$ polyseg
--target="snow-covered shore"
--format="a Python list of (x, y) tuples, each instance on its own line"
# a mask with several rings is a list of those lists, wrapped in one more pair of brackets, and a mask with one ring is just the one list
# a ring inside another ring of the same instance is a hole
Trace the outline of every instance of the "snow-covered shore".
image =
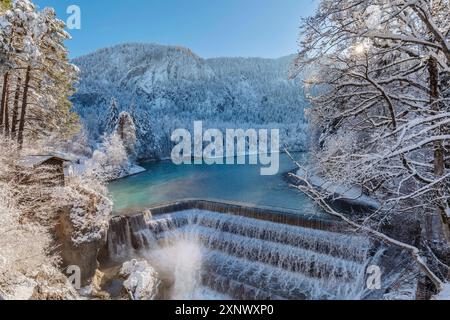
[(304, 170), (300, 169), (295, 173), (299, 178), (307, 179), (313, 186), (325, 191), (326, 192), (333, 195), (333, 201), (337, 201), (342, 202), (348, 204), (353, 207), (367, 208), (372, 211), (378, 210), (381, 206), (380, 202), (364, 194), (362, 188), (357, 186), (347, 186), (334, 183), (327, 180), (315, 174), (311, 174), (306, 177)]
[[(113, 179), (109, 180), (112, 181), (125, 178), (131, 176), (139, 174), (144, 172), (147, 171), (145, 168), (136, 164), (130, 164), (127, 168), (127, 169), (121, 172), (118, 176)], [(80, 163), (73, 163), (66, 168), (65, 170), (65, 174), (66, 176), (75, 175), (83, 175), (86, 171), (87, 169), (86, 164), (84, 161), (80, 161)]]

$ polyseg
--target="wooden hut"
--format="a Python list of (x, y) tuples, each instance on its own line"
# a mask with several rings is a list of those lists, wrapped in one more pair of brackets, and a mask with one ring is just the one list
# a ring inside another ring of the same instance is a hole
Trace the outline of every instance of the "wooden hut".
[(48, 181), (49, 183), (58, 185), (63, 186), (65, 185), (65, 178), (64, 167), (66, 163), (70, 162), (72, 161), (62, 156), (56, 155), (29, 155), (20, 160), (19, 165), (23, 167), (31, 170), (35, 170), (40, 168), (49, 167), (55, 170), (55, 175), (52, 176), (53, 181)]

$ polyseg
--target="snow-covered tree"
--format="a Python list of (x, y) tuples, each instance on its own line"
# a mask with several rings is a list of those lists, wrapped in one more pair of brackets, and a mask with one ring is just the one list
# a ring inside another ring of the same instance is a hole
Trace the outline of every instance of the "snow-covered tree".
[[(42, 55), (39, 68), (42, 72), (37, 71), (33, 79), (40, 89), (36, 93), (37, 108), (33, 108), (33, 104), (31, 105), (30, 112), (29, 126), (35, 127), (34, 123), (42, 127), (42, 132), (48, 135), (55, 134), (60, 135), (62, 139), (70, 137), (79, 130), (79, 123), (78, 116), (70, 110), (73, 108), (69, 98), (75, 91), (73, 85), (77, 80), (78, 69), (69, 62), (68, 51), (63, 42), (71, 37), (64, 30), (65, 25), (63, 21), (57, 19), (54, 9), (46, 8), (39, 13), (41, 19), (40, 24), (44, 25), (46, 30), (39, 44), (39, 48)], [(33, 123), (33, 118), (36, 119)]]
[(115, 98), (112, 98), (106, 115), (105, 125), (105, 132), (108, 134), (112, 134), (117, 126), (119, 117), (119, 111), (117, 102)]
[(54, 10), (47, 8), (37, 13), (34, 5), (28, 0), (14, 0), (11, 8), (0, 15), (0, 49), (3, 68), (1, 72), (2, 79), (1, 84), (2, 88), (0, 126), (6, 135), (16, 137), (21, 147), (25, 137), (37, 139), (53, 134), (69, 135), (76, 131), (78, 120), (74, 113), (70, 112), (71, 106), (68, 98), (73, 92), (72, 85), (76, 79), (77, 69), (69, 63), (64, 41), (70, 38), (64, 30), (64, 23), (56, 18)]
[[(400, 217), (410, 217), (409, 223), (414, 223), (415, 217), (419, 216), (425, 234), (423, 248), (432, 246), (437, 256), (445, 256), (449, 242), (449, 219), (450, 175), (448, 157), (450, 111), (448, 82), (450, 67), (450, 8), (448, 0), (387, 1), (383, 0), (343, 0), (339, 1), (322, 1), (316, 15), (304, 20), (301, 42), (302, 50), (299, 55), (294, 72), (307, 69), (309, 73), (306, 83), (311, 89), (311, 107), (310, 114), (312, 126), (322, 130), (313, 155), (312, 171), (335, 183), (350, 186), (360, 186), (363, 192), (378, 199), (382, 204), (380, 211), (361, 218), (360, 223), (379, 230), (384, 223), (397, 223)], [(317, 198), (322, 200), (331, 195), (325, 191), (309, 190)], [(429, 274), (434, 283), (440, 288), (446, 276), (445, 271), (440, 279)], [(435, 266), (441, 263), (431, 258), (429, 264)]]
[(99, 149), (94, 151), (92, 158), (87, 161), (86, 166), (86, 175), (104, 182), (119, 178), (128, 172), (130, 165), (130, 163), (126, 149), (120, 136), (113, 134), (105, 137), (104, 140)]
[(126, 112), (122, 112), (119, 117), (116, 129), (116, 133), (121, 139), (129, 157), (133, 159), (136, 155), (136, 145), (137, 141), (136, 132), (136, 128), (133, 119), (130, 114)]

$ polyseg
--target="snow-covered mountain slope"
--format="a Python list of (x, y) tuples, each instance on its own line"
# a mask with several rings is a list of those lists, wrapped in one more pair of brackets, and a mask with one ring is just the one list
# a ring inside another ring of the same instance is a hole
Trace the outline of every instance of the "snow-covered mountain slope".
[(140, 145), (139, 150), (141, 156), (167, 156), (172, 146), (170, 135), (175, 128), (191, 128), (194, 120), (203, 120), (205, 126), (222, 129), (227, 128), (281, 128), (282, 142), (297, 150), (304, 146), (306, 126), (303, 116), (303, 109), (307, 104), (299, 82), (288, 81), (288, 72), (293, 56), (278, 59), (242, 58), (228, 58), (202, 59), (187, 48), (149, 44), (125, 44), (97, 51), (72, 61), (81, 69), (81, 77), (77, 92), (73, 98), (74, 107), (83, 120), (91, 138), (96, 139), (104, 133), (106, 114), (112, 98), (116, 98), (121, 110), (130, 112), (136, 121)]

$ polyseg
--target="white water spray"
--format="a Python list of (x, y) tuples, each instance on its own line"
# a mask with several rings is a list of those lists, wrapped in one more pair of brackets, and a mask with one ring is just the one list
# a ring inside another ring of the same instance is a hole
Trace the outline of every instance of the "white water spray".
[[(242, 217), (198, 210), (188, 210), (156, 218), (143, 226), (138, 223), (131, 223), (131, 235), (122, 237), (147, 248), (145, 255), (151, 264), (159, 273), (168, 288), (167, 298), (176, 300), (185, 299), (222, 299), (226, 298), (243, 299), (360, 299), (364, 291), (365, 273), (369, 257), (370, 241), (363, 237), (286, 225)], [(116, 244), (120, 248), (124, 247), (120, 244)]]

